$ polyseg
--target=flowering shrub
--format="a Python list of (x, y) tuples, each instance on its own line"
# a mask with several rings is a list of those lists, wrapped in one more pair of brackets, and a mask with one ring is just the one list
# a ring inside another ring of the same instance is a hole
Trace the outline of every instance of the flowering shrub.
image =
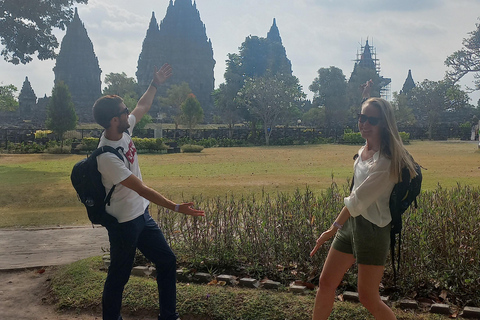
[(53, 131), (49, 130), (36, 130), (35, 133), (35, 139), (39, 139), (46, 138), (49, 137), (47, 136), (53, 133)]

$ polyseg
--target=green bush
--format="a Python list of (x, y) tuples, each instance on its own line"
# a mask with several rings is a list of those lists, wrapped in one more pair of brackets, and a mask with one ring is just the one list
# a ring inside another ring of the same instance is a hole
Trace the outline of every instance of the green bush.
[(35, 142), (28, 142), (16, 143), (8, 142), (7, 147), (6, 149), (8, 153), (19, 154), (43, 153), (45, 150), (45, 146), (41, 144), (39, 144)]
[[(316, 196), (308, 189), (290, 194), (279, 193), (273, 196), (265, 193), (260, 196), (241, 196), (227, 195), (211, 199), (195, 198), (193, 202), (208, 213), (205, 217), (197, 218), (173, 215), (162, 208), (158, 208), (158, 220), (169, 242), (193, 268), (206, 271), (217, 270), (239, 270), (255, 278), (267, 277), (287, 284), (293, 280), (316, 281), (329, 248), (329, 243), (325, 244), (312, 259), (309, 254), (318, 236), (331, 225), (343, 206), (343, 198), (348, 192), (349, 186), (347, 182), (341, 189), (335, 183), (327, 190)], [(407, 296), (415, 294), (419, 297), (439, 296), (443, 289), (448, 293), (448, 300), (461, 306), (468, 302), (480, 307), (480, 297), (477, 293), (480, 289), (480, 243), (478, 239), (478, 229), (480, 225), (480, 207), (478, 203), (480, 188), (459, 186), (449, 190), (439, 187), (433, 191), (422, 192), (418, 200), (418, 209), (408, 209), (404, 216), (402, 239), (400, 271), (397, 277), (397, 287), (393, 281), (393, 274), (389, 256), (383, 282), (384, 288), (394, 295)], [(343, 286), (351, 290), (356, 289), (355, 267), (344, 279)]]
[(79, 150), (84, 151), (92, 151), (96, 149), (98, 145), (100, 139), (91, 137), (86, 137), (81, 140), (81, 144), (78, 147)]
[(345, 129), (342, 139), (344, 143), (349, 144), (363, 144), (365, 143), (365, 139), (360, 135), (362, 134), (358, 132), (354, 132), (350, 129)]
[(149, 152), (154, 152), (158, 151), (167, 150), (168, 148), (165, 144), (162, 139), (158, 138), (139, 138), (133, 137), (132, 139), (134, 143), (137, 150), (145, 150)]
[(48, 136), (53, 134), (53, 131), (49, 130), (36, 130), (35, 133), (35, 139), (38, 139), (47, 138)]
[(66, 145), (65, 145), (63, 147), (59, 145), (57, 146), (53, 146), (46, 149), (45, 150), (46, 153), (55, 154), (67, 154), (71, 153), (71, 147)]
[[(343, 137), (342, 139), (344, 143), (349, 144), (361, 144), (365, 143), (365, 139), (363, 138), (362, 137), (360, 132), (354, 132), (350, 129), (346, 129), (344, 132)], [(410, 143), (410, 134), (406, 132), (399, 132), (400, 137), (405, 145)]]
[(400, 137), (403, 143), (405, 144), (409, 144), (410, 142), (410, 133), (404, 132), (399, 132)]
[(196, 145), (186, 144), (181, 147), (181, 151), (185, 153), (197, 153), (201, 152), (204, 148), (204, 147), (200, 145)]
[[(141, 138), (131, 137), (134, 143), (137, 150), (144, 150), (148, 152), (156, 152), (164, 150), (168, 148), (165, 144), (162, 139), (158, 138)], [(81, 144), (77, 148), (78, 150), (85, 151), (92, 151), (96, 149), (98, 145), (99, 139), (97, 138), (88, 137), (82, 139)]]

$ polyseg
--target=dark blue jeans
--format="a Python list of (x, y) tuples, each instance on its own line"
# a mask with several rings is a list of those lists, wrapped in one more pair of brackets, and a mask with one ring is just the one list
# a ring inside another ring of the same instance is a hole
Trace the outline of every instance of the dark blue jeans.
[(166, 241), (162, 232), (156, 223), (150, 215), (147, 208), (142, 216), (130, 221), (123, 223), (114, 222), (106, 226), (108, 232), (110, 244), (110, 255), (111, 261), (104, 287), (102, 300), (103, 320), (117, 320), (122, 319), (120, 314), (123, 290), (130, 276), (137, 247), (144, 255), (144, 256), (155, 264), (157, 272), (157, 282), (159, 294), (159, 301), (160, 311), (159, 320), (173, 320), (178, 318), (178, 313), (176, 313), (176, 258), (174, 254)]

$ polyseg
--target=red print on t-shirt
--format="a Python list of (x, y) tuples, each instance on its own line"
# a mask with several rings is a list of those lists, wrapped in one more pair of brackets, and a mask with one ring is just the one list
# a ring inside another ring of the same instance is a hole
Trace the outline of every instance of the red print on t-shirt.
[(127, 151), (126, 156), (128, 160), (132, 165), (134, 161), (134, 157), (136, 153), (136, 149), (133, 143), (133, 141), (130, 141), (128, 149), (128, 153)]

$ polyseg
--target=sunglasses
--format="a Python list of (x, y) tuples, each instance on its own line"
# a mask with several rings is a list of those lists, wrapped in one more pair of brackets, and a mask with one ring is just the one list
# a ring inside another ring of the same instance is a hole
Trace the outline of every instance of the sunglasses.
[(369, 123), (373, 126), (374, 126), (378, 125), (381, 119), (382, 118), (376, 117), (369, 117), (364, 114), (358, 114), (358, 120), (360, 123), (364, 123), (368, 120)]
[(120, 117), (124, 114), (127, 114), (127, 117), (130, 113), (128, 109), (129, 108), (124, 108), (123, 110), (113, 117)]

